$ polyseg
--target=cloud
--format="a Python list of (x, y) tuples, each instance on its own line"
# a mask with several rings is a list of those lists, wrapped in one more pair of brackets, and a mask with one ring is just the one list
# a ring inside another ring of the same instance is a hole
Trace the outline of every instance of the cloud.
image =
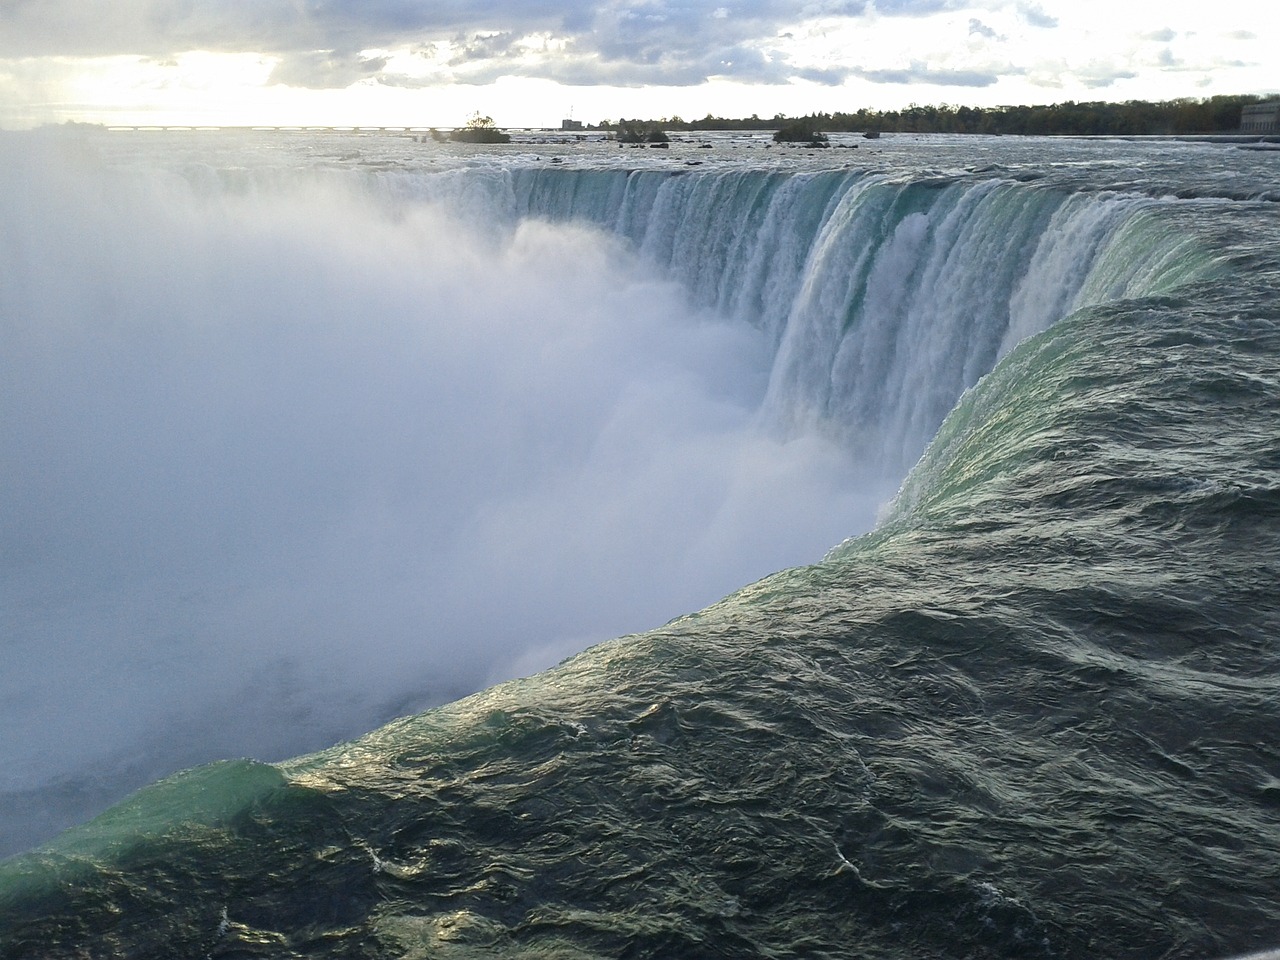
[(387, 57), (368, 58), (355, 54), (340, 54), (333, 51), (316, 51), (310, 53), (292, 54), (282, 59), (272, 72), (269, 82), (286, 84), (291, 86), (318, 89), (344, 88), (354, 83), (378, 74), (388, 63)]
[[(839, 83), (849, 72), (835, 64), (810, 64), (764, 48), (793, 25), (817, 18), (853, 18), (874, 10), (879, 16), (911, 18), (963, 7), (959, 0), (772, 0), (437, 0), (231, 0), (221, 3), (186, 0), (123, 0), (110, 6), (81, 4), (71, 0), (11, 1), (0, 45), (0, 56), (132, 54), (160, 58), (191, 50), (258, 53), (280, 59), (272, 81), (305, 88), (341, 88), (371, 77), (392, 86), (428, 86), (435, 83), (486, 82), (500, 76), (541, 77), (566, 83), (640, 85), (686, 85), (721, 76), (754, 83), (779, 83), (798, 77), (825, 83)], [(453, 53), (438, 73), (389, 72), (380, 52), (447, 44)], [(557, 38), (556, 49), (538, 53), (526, 40), (539, 35)]]
[(1002, 39), (999, 33), (976, 18), (969, 19), (969, 34), (972, 36), (979, 36), (991, 39)]
[(182, 0), (127, 0), (109, 5), (84, 6), (69, 0), (12, 1), (0, 39), (0, 56), (141, 54), (160, 56), (196, 49), (223, 52), (301, 53), (313, 50), (364, 50), (463, 31), (504, 29), (522, 33), (539, 29), (577, 30), (588, 26), (595, 8), (586, 2), (496, 2), (384, 0), (357, 3), (352, 0), (241, 0), (223, 3)]
[(1080, 83), (1088, 89), (1101, 89), (1111, 86), (1119, 81), (1136, 78), (1137, 74), (1133, 69), (1112, 64), (1095, 62), (1075, 69), (1073, 73)]
[(1153, 31), (1143, 35), (1143, 39), (1158, 42), (1166, 43), (1174, 40), (1178, 36), (1177, 32), (1169, 28)]
[(461, 63), (503, 59), (516, 55), (515, 46), (519, 38), (510, 31), (485, 34), (474, 34), (469, 37), (459, 37), (455, 44), (457, 51), (454, 60)]
[(913, 62), (910, 67), (894, 69), (864, 69), (851, 71), (853, 75), (873, 83), (904, 85), (926, 84), (943, 86), (986, 87), (996, 84), (1002, 75), (1007, 75), (1010, 71), (1005, 71), (1001, 74), (984, 71), (946, 70), (935, 69), (922, 62)]
[(965, 0), (877, 0), (874, 4), (876, 12), (883, 15), (896, 16), (922, 16), (960, 9), (964, 9), (971, 5)]
[(855, 70), (851, 68), (839, 67), (831, 67), (827, 68), (802, 68), (794, 73), (797, 78), (821, 85), (836, 86), (841, 84), (848, 78), (855, 75)]
[(738, 81), (756, 83), (784, 83), (796, 76), (823, 84), (838, 84), (851, 73), (845, 68), (808, 68), (769, 58), (761, 50), (740, 46), (704, 51), (687, 51), (682, 55), (659, 54), (643, 62), (618, 56), (606, 58), (593, 52), (572, 48), (556, 56), (553, 62), (526, 61), (512, 56), (468, 61), (452, 59), (443, 75), (428, 78), (382, 75), (378, 80), (389, 85), (416, 88), (434, 86), (442, 82), (481, 85), (491, 83), (505, 76), (548, 78), (569, 86), (603, 85), (621, 87), (664, 86), (695, 86), (713, 77), (731, 76)]
[(1058, 19), (1044, 12), (1038, 5), (1027, 3), (1019, 3), (1018, 8), (1019, 15), (1031, 26), (1042, 28), (1052, 28), (1057, 27), (1059, 23)]

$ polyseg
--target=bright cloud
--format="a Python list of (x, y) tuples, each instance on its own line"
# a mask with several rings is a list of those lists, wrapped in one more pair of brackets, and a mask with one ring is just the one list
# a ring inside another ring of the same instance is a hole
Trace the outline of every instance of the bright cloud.
[(1092, 98), (1151, 98), (1273, 91), (1272, 53), (1280, 39), (1280, 22), (1258, 16), (1253, 0), (1223, 0), (1211, 9), (1182, 0), (1151, 8), (1128, 8), (1107, 0), (428, 0), (128, 0), (106, 5), (57, 0), (0, 0), (0, 125), (78, 118), (116, 122), (317, 123), (454, 123), (478, 107), (510, 125), (554, 123), (569, 103), (579, 104), (578, 116), (744, 114), (900, 106), (910, 101), (986, 104)]

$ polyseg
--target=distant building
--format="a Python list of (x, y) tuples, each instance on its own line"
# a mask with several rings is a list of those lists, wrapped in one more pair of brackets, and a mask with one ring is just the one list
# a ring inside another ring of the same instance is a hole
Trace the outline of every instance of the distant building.
[(1243, 106), (1240, 133), (1251, 134), (1280, 134), (1280, 100)]
[(562, 119), (561, 130), (564, 131), (581, 131), (584, 129), (584, 125), (582, 121), (570, 119)]

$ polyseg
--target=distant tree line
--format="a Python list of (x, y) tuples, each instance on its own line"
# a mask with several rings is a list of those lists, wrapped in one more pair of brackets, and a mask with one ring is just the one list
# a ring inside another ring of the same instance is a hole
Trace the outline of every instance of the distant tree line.
[(756, 115), (741, 120), (708, 115), (700, 120), (686, 121), (677, 116), (650, 121), (603, 121), (591, 129), (616, 131), (643, 126), (647, 130), (691, 131), (708, 130), (778, 130), (788, 125), (805, 124), (809, 130), (832, 132), (960, 133), (971, 134), (1048, 135), (1170, 135), (1227, 134), (1239, 131), (1242, 107), (1265, 100), (1254, 95), (1233, 95), (1196, 99), (1188, 98), (1156, 102), (1133, 100), (1119, 103), (1070, 101), (1058, 104), (1034, 106), (967, 107), (944, 104), (935, 106), (911, 105), (902, 110), (880, 111), (861, 109), (855, 112), (815, 113), (792, 119), (780, 113), (767, 120)]

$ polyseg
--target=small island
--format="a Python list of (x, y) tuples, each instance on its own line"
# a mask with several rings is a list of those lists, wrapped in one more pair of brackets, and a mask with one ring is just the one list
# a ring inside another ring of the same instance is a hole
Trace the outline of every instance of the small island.
[(448, 139), (455, 142), (477, 143), (484, 144), (505, 144), (510, 143), (511, 137), (497, 128), (492, 118), (478, 113), (470, 118), (465, 126), (450, 133)]
[(634, 120), (619, 120), (616, 126), (616, 139), (619, 144), (642, 145), (664, 148), (669, 144), (670, 138), (658, 123)]
[(811, 117), (803, 117), (783, 124), (773, 135), (774, 142), (781, 143), (801, 143), (811, 147), (825, 147), (829, 145), (828, 137), (817, 129), (815, 118)]

